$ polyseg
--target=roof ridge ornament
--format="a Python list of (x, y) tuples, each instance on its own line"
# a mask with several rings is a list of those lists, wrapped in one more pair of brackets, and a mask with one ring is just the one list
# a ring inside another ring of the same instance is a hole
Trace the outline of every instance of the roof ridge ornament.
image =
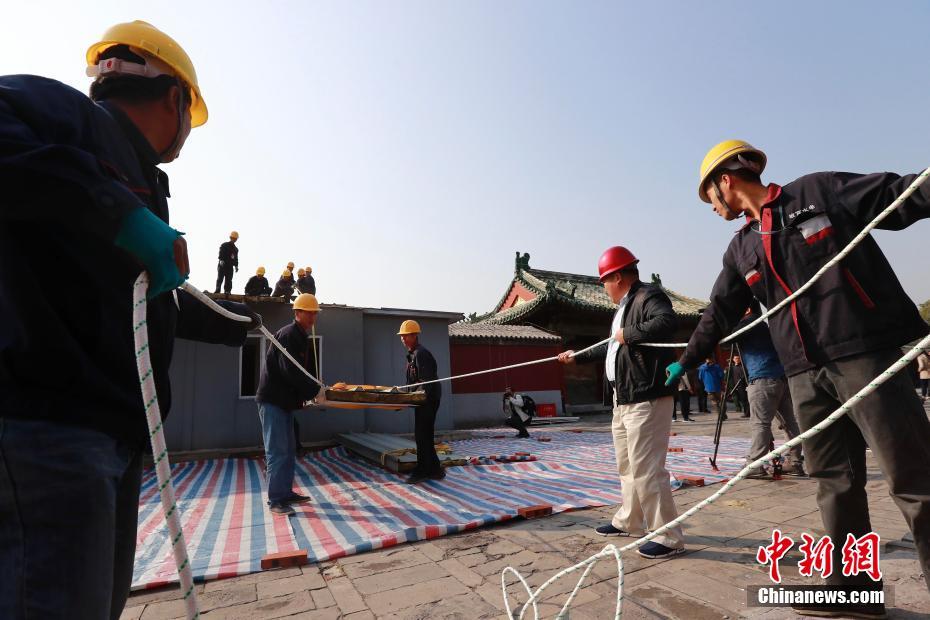
[(529, 260), (530, 258), (530, 253), (525, 253), (521, 256), (520, 251), (516, 251), (515, 268), (515, 272), (518, 272), (522, 270), (530, 270)]
[(660, 274), (656, 273), (652, 273), (651, 276), (652, 284), (659, 286), (659, 287), (664, 289), (664, 287), (661, 280)]

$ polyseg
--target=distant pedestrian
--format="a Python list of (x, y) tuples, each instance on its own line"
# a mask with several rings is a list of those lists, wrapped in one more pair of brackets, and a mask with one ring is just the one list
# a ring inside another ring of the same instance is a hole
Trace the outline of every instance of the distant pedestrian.
[(698, 374), (704, 386), (704, 389), (716, 410), (719, 410), (721, 402), (721, 393), (723, 377), (723, 371), (719, 365), (713, 357), (708, 357), (703, 365), (698, 368)]
[(503, 396), (503, 405), (504, 413), (509, 416), (505, 423), (519, 432), (515, 437), (522, 438), (530, 438), (527, 427), (535, 412), (535, 403), (531, 397), (521, 394), (513, 392), (512, 388), (507, 387)]
[[(690, 401), (692, 389), (690, 381), (686, 373), (682, 376), (677, 389), (677, 404), (682, 413), (682, 420), (691, 422), (695, 421), (690, 416)], [(673, 408), (673, 421), (677, 421), (677, 415)]]
[(926, 401), (928, 397), (928, 387), (930, 387), (930, 355), (925, 351), (918, 356), (918, 367), (920, 382), (921, 393), (923, 401)]

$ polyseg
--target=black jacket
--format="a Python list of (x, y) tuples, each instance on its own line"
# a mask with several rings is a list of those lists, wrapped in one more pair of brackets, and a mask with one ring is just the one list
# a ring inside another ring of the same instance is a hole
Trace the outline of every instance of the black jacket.
[(316, 287), (314, 279), (311, 275), (306, 275), (297, 279), (296, 284), (297, 290), (301, 293), (305, 293), (316, 294)]
[[(289, 411), (299, 409), (305, 401), (311, 400), (318, 394), (320, 387), (302, 372), (275, 347), (269, 343), (256, 397), (257, 402), (269, 403)], [(311, 339), (295, 321), (276, 332), (275, 337), (295, 359), (299, 361), (311, 374), (315, 374)]]
[[(677, 325), (677, 318), (670, 300), (660, 286), (638, 282), (631, 287), (622, 322), (626, 344), (620, 346), (616, 358), (614, 391), (618, 404), (630, 404), (673, 395), (676, 390), (675, 386), (665, 386), (665, 367), (675, 359), (670, 349), (664, 348), (636, 346), (645, 342), (672, 342)], [(607, 351), (606, 344), (575, 357), (578, 363), (604, 362)]]
[(269, 295), (272, 291), (267, 280), (264, 276), (255, 275), (248, 280), (245, 286), (245, 295), (256, 296)]
[(218, 260), (224, 268), (238, 267), (238, 249), (233, 241), (228, 241), (220, 244), (218, 255)]
[[(860, 174), (825, 172), (804, 176), (781, 188), (770, 186), (771, 201), (762, 208), (762, 222), (749, 222), (734, 236), (723, 258), (723, 267), (712, 289), (710, 302), (680, 361), (687, 368), (695, 367), (736, 325), (754, 297), (770, 308), (804, 284), (874, 218), (913, 182), (917, 175), (900, 176), (892, 173)], [(788, 377), (840, 358), (907, 343), (929, 332), (912, 301), (905, 292), (876, 241), (869, 235), (839, 264), (830, 269), (800, 298), (768, 319), (772, 338)], [(899, 230), (930, 215), (930, 184), (926, 183), (878, 225), (885, 230)]]
[(294, 290), (294, 282), (292, 278), (286, 279), (281, 277), (276, 284), (272, 296), (277, 297), (286, 297), (290, 298), (293, 294)]
[[(407, 351), (406, 383), (410, 384), (438, 379), (437, 362), (431, 353), (424, 347), (418, 343), (412, 351)], [(437, 404), (441, 401), (442, 389), (440, 383), (433, 383), (423, 386), (419, 386), (410, 389), (418, 390), (423, 389), (426, 393), (429, 404)]]
[[(0, 417), (45, 419), (100, 430), (120, 439), (143, 445), (149, 440), (136, 366), (131, 303), (134, 281), (143, 268), (135, 259), (112, 243), (127, 212), (146, 207), (168, 223), (168, 178), (156, 165), (160, 158), (130, 120), (117, 107), (96, 104), (81, 93), (58, 82), (35, 76), (0, 76), (0, 340)], [(151, 358), (161, 411), (166, 416), (171, 406), (169, 370), (175, 336), (237, 346), (245, 341), (248, 325), (226, 320), (185, 293), (177, 292), (179, 311), (172, 293), (163, 294), (148, 302), (147, 315)], [(68, 264), (69, 276), (47, 286), (47, 273)], [(221, 305), (244, 315), (244, 305), (227, 303)]]

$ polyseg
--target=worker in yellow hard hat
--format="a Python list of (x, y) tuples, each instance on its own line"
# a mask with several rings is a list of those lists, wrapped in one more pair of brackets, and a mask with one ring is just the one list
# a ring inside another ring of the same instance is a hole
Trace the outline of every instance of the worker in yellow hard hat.
[(299, 276), (296, 282), (296, 286), (299, 292), (304, 293), (316, 294), (316, 286), (315, 281), (312, 275), (312, 268), (308, 266), (299, 271)]
[(238, 248), (236, 244), (240, 234), (236, 231), (232, 231), (229, 236), (229, 240), (221, 244), (219, 248), (216, 286), (214, 292), (219, 293), (221, 284), (223, 284), (225, 294), (230, 294), (232, 289), (233, 270), (238, 271)]
[(289, 299), (293, 296), (295, 283), (292, 273), (289, 269), (285, 269), (282, 273), (274, 288), (272, 295), (274, 297), (286, 297)]
[[(417, 465), (406, 480), (410, 484), (415, 484), (429, 480), (441, 480), (446, 476), (434, 447), (434, 433), (435, 421), (441, 398), (442, 391), (439, 383), (430, 383), (423, 386), (414, 386), (410, 390), (425, 390), (427, 398), (426, 404), (415, 407), (415, 438), (417, 453)], [(413, 319), (402, 321), (398, 334), (407, 352), (406, 385), (427, 381), (432, 381), (438, 378), (437, 362), (432, 354), (419, 341), (421, 330), (419, 323)]]
[[(148, 276), (146, 330), (155, 386), (162, 415), (167, 416), (172, 408), (169, 375), (175, 336), (235, 346), (244, 344), (250, 324), (226, 319), (178, 288), (189, 275), (187, 247), (181, 233), (169, 226), (168, 177), (158, 165), (176, 160), (192, 128), (206, 122), (207, 112), (191, 60), (178, 43), (148, 23), (134, 22), (113, 25), (88, 50), (85, 58), (92, 79), (89, 96), (53, 79), (29, 75), (0, 76), (0, 316), (0, 464), (0, 530), (0, 618), (120, 617), (132, 579), (143, 455), (150, 443), (132, 336), (134, 280), (145, 271)], [(68, 266), (69, 276), (49, 287), (36, 266), (49, 264), (50, 257)], [(224, 308), (259, 321), (244, 305), (223, 302)]]
[[(311, 497), (296, 492), (293, 488), (298, 439), (295, 433), (295, 412), (319, 394), (320, 386), (297, 368), (275, 347), (268, 348), (256, 395), (263, 436), (266, 458), (268, 483), (267, 487), (269, 508), (272, 513), (280, 515), (295, 514), (292, 505), (310, 501)], [(315, 346), (314, 326), (320, 311), (318, 300), (312, 294), (300, 294), (293, 303), (294, 321), (277, 332), (275, 336), (293, 358), (299, 361), (310, 374), (318, 377), (319, 362), (316, 356), (319, 347)]]
[(256, 274), (249, 279), (245, 287), (245, 294), (249, 296), (266, 296), (271, 294), (272, 290), (265, 276), (265, 267), (260, 267), (256, 270)]
[[(916, 174), (824, 172), (808, 174), (782, 186), (760, 180), (767, 162), (765, 153), (744, 140), (728, 140), (711, 147), (700, 166), (698, 196), (725, 220), (744, 219), (726, 251), (708, 305), (681, 358), (667, 368), (670, 384), (712, 354), (719, 341), (734, 329), (754, 299), (771, 309), (808, 282), (918, 178)], [(874, 239), (867, 237), (827, 271), (802, 295), (767, 320), (771, 338), (787, 379), (777, 390), (789, 389), (801, 431), (814, 427), (900, 358), (900, 348), (926, 335), (929, 329)], [(930, 589), (930, 423), (907, 375), (899, 373), (804, 445), (806, 469), (818, 482), (817, 498), (825, 530), (834, 541), (846, 541), (848, 534), (858, 538), (871, 531), (866, 490), (866, 445), (872, 450), (886, 477), (890, 491), (912, 530), (922, 571)], [(925, 183), (897, 206), (878, 227), (899, 230), (930, 216), (930, 184)], [(885, 617), (883, 604), (812, 609), (804, 606), (795, 607), (796, 613), (834, 616)], [(871, 577), (834, 571), (826, 583), (851, 587), (870, 585)], [(834, 549), (834, 566), (842, 565), (842, 543)]]

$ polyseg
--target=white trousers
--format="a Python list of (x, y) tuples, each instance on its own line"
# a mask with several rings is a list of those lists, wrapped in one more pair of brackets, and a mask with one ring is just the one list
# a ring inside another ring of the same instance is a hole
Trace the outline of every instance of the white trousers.
[[(612, 520), (612, 526), (642, 537), (646, 531), (654, 530), (679, 516), (672, 495), (668, 472), (665, 466), (674, 401), (672, 395), (658, 399), (627, 405), (615, 405), (613, 412), (612, 430), (617, 464), (621, 483), (622, 503)], [(679, 525), (652, 540), (668, 547), (679, 548), (684, 546), (683, 533)]]

